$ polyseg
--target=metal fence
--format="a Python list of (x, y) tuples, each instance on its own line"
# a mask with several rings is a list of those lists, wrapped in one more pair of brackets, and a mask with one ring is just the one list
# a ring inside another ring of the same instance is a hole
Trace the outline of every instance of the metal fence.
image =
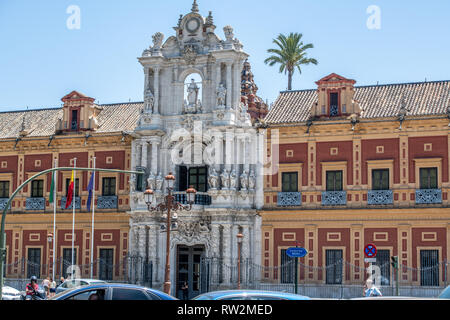
[[(343, 260), (339, 260), (321, 267), (306, 265), (298, 261), (297, 278), (297, 293), (316, 298), (327, 298), (344, 299), (361, 297), (363, 293), (364, 283), (372, 269), (375, 285), (381, 289), (384, 296), (396, 296), (396, 274), (389, 262), (378, 265), (379, 275), (375, 273), (375, 268), (370, 269), (352, 264)], [(404, 265), (399, 265), (398, 294), (404, 296), (427, 297), (437, 297), (448, 284), (449, 262), (443, 261), (426, 267), (416, 268)], [(270, 290), (295, 293), (295, 262), (292, 260), (280, 266), (264, 266), (254, 263), (249, 259), (245, 259), (240, 262), (241, 269), (240, 274), (240, 288)], [(200, 289), (202, 293), (229, 288), (238, 288), (238, 261), (233, 261), (228, 264), (219, 259), (213, 258), (204, 258), (201, 263), (200, 278)]]
[[(153, 287), (153, 262), (139, 256), (126, 256), (117, 263), (113, 264), (103, 259), (98, 259), (89, 264), (77, 265), (75, 269), (79, 271), (79, 278), (91, 278), (91, 268), (93, 273), (92, 278), (112, 282), (117, 282), (135, 284), (141, 284), (149, 287)], [(49, 264), (40, 264), (23, 258), (13, 263), (5, 265), (5, 284), (10, 286), (19, 290), (23, 290), (32, 275), (36, 276), (41, 280), (52, 276), (53, 268), (53, 263)], [(62, 277), (66, 279), (71, 272), (71, 261), (60, 258), (56, 260), (54, 267), (55, 269), (55, 279), (56, 283)]]

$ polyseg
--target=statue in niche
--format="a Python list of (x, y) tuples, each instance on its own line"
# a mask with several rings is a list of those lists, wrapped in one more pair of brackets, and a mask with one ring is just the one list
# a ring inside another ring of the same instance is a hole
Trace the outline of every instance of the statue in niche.
[(227, 170), (225, 168), (224, 170), (221, 174), (221, 179), (222, 189), (225, 190), (229, 190), (230, 186), (230, 176)]
[(198, 98), (199, 90), (200, 89), (196, 84), (194, 79), (191, 79), (191, 83), (189, 85), (187, 89), (188, 94), (187, 99), (187, 101), (185, 101), (185, 112), (188, 113), (197, 113), (197, 111), (201, 110), (201, 105), (198, 103), (200, 102)]
[(217, 190), (219, 186), (219, 177), (214, 167), (213, 167), (208, 179), (209, 184), (209, 188), (212, 190)]
[(242, 191), (246, 191), (248, 187), (248, 183), (249, 179), (248, 171), (244, 170), (240, 177), (241, 189)]
[(130, 187), (130, 192), (133, 193), (136, 191), (136, 177), (133, 173), (130, 177), (129, 183)]
[(230, 175), (230, 189), (232, 190), (236, 190), (237, 182), (237, 177), (236, 172), (237, 171), (233, 170)]
[(163, 183), (164, 180), (162, 176), (161, 171), (156, 178), (156, 191), (160, 191), (160, 192), (162, 191)]
[(248, 189), (251, 190), (255, 190), (256, 182), (256, 176), (254, 170), (252, 169), (250, 173), (250, 175), (248, 181)]
[(226, 96), (227, 90), (221, 82), (217, 90), (217, 100), (218, 106), (225, 106)]
[(153, 112), (154, 102), (155, 99), (153, 94), (151, 90), (148, 88), (145, 93), (145, 95), (144, 112), (148, 113), (152, 113)]

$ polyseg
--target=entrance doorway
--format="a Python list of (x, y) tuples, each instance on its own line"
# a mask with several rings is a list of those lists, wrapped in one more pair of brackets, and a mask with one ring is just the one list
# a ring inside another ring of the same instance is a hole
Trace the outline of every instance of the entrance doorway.
[(201, 245), (199, 246), (187, 246), (179, 245), (177, 248), (177, 268), (176, 291), (178, 299), (183, 299), (183, 293), (182, 288), (185, 282), (187, 283), (188, 287), (188, 295), (187, 299), (192, 298), (200, 294), (200, 267), (201, 261), (204, 256), (205, 251), (205, 247)]

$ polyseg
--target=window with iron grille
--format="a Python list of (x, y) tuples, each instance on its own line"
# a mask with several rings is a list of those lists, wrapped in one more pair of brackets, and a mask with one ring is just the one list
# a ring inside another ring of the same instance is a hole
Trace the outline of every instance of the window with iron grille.
[(439, 286), (439, 250), (420, 250), (420, 268), (421, 282), (421, 286)]
[(420, 168), (420, 189), (437, 189), (438, 187), (437, 175), (438, 176), (437, 168)]
[(33, 180), (31, 184), (31, 197), (34, 198), (41, 198), (45, 195), (43, 195), (44, 187), (44, 181), (42, 180)]
[(116, 194), (116, 178), (106, 177), (102, 179), (102, 196), (115, 196)]
[(39, 248), (28, 248), (27, 267), (27, 278), (29, 278), (33, 276), (35, 276), (39, 279), (40, 278), (41, 258), (41, 249)]
[(377, 250), (376, 261), (374, 264), (380, 268), (380, 275), (381, 277), (380, 282), (382, 283), (377, 283), (378, 279), (377, 280), (375, 276), (374, 278), (374, 285), (378, 286), (383, 285), (390, 285), (390, 250)]
[(338, 116), (339, 114), (339, 108), (338, 104), (339, 102), (339, 98), (338, 93), (330, 93), (330, 117)]
[(343, 172), (341, 171), (327, 171), (326, 174), (326, 191), (342, 191), (343, 189)]
[(342, 284), (343, 270), (343, 251), (339, 249), (333, 249), (331, 250), (326, 250), (326, 284)]
[(372, 190), (389, 190), (389, 170), (387, 169), (375, 169), (377, 170), (372, 170)]
[(283, 249), (281, 250), (280, 261), (280, 267), (279, 271), (280, 277), (280, 282), (283, 283), (293, 283), (294, 281), (294, 277), (295, 269), (294, 258), (288, 256), (286, 252), (287, 252), (287, 249)]
[(10, 186), (9, 181), (0, 181), (0, 198), (9, 198), (9, 190)]
[(298, 192), (298, 173), (296, 172), (285, 172), (287, 173), (282, 173), (282, 192)]
[(114, 258), (113, 260), (114, 249), (100, 249), (99, 272), (99, 278), (102, 280), (113, 280), (113, 268)]
[[(75, 197), (79, 197), (79, 179), (77, 179), (79, 178), (75, 179), (74, 183), (75, 189)], [(66, 197), (68, 194), (68, 192), (70, 184), (71, 179), (66, 179)]]

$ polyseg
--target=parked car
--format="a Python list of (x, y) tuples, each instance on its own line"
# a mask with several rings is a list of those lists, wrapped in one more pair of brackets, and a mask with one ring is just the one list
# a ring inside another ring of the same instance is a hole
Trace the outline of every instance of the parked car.
[(8, 286), (4, 286), (2, 290), (2, 300), (21, 300), (21, 295), (22, 295), (20, 291), (14, 288)]
[(202, 294), (192, 299), (193, 300), (311, 300), (310, 298), (302, 295), (281, 292), (258, 290), (227, 290), (223, 291), (218, 291)]
[(135, 285), (111, 283), (99, 283), (90, 285), (81, 286), (63, 291), (48, 300), (178, 300), (178, 299), (157, 290)]
[(56, 288), (56, 294), (67, 290), (73, 288), (80, 286), (85, 286), (93, 284), (107, 283), (105, 281), (93, 279), (77, 279), (71, 280), (69, 279)]
[(440, 299), (450, 299), (450, 286), (447, 286), (441, 293), (438, 297)]

